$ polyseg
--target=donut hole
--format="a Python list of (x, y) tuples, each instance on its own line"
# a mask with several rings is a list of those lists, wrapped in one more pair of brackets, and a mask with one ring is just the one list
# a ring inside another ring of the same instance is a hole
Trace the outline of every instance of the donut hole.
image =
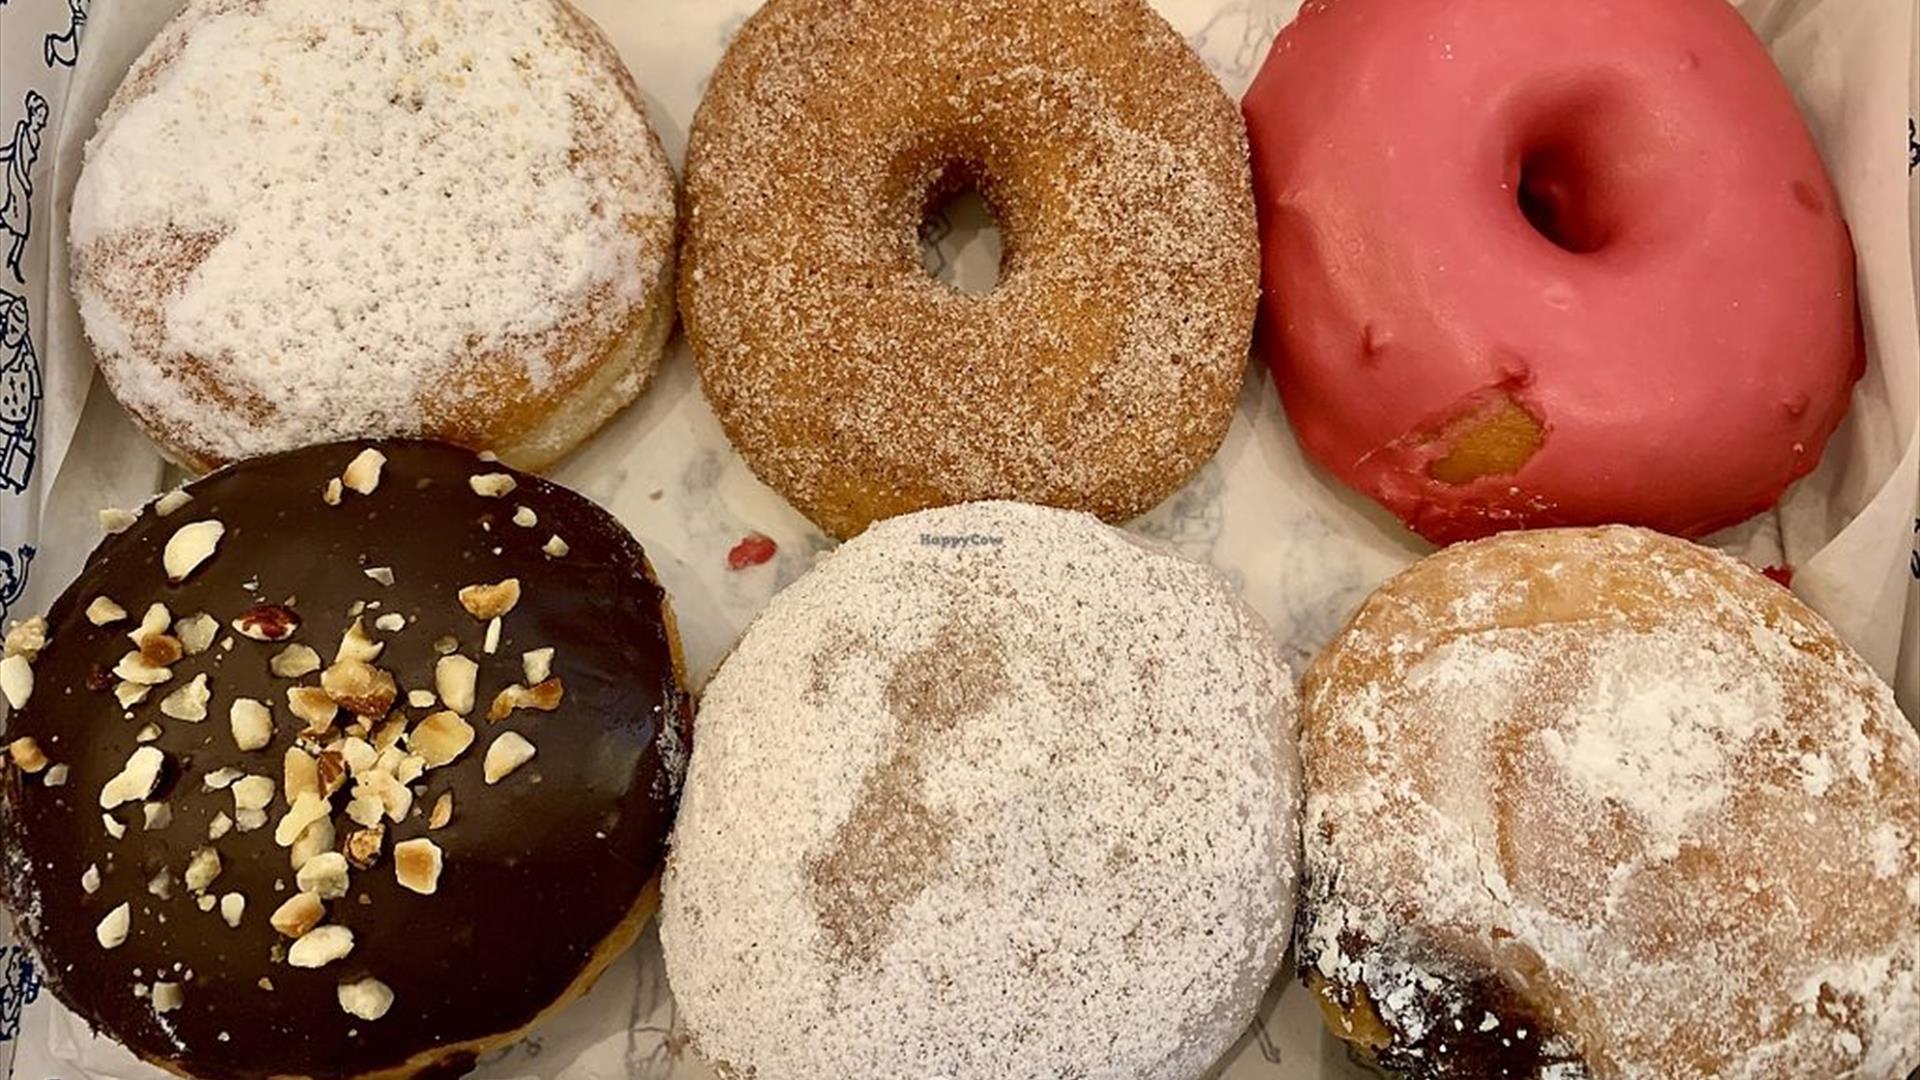
[(1574, 254), (1592, 254), (1606, 247), (1614, 238), (1618, 224), (1610, 210), (1604, 170), (1598, 167), (1592, 152), (1565, 142), (1553, 142), (1526, 152), (1521, 159), (1519, 179), (1515, 187), (1520, 212), (1537, 233), (1561, 249)]
[(921, 265), (930, 276), (963, 293), (976, 296), (990, 293), (998, 286), (1002, 271), (1003, 241), (999, 218), (991, 202), (964, 173), (957, 173), (945, 182), (935, 185), (923, 209), (918, 231)]

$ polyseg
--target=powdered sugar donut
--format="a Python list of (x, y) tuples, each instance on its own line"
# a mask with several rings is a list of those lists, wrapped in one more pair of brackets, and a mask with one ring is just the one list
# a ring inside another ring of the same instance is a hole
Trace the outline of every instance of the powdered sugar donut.
[(1282, 954), (1292, 913), (1298, 848), (1294, 700), (1289, 677), (1262, 623), (1215, 573), (1075, 513), (996, 502), (923, 512), (877, 524), (774, 599), (707, 687), (666, 881), (662, 928), (669, 976), (695, 1048), (728, 1080), (925, 1077), (953, 1080), (1054, 1080), (1066, 1076), (1195, 1080), (1244, 1030)]
[(1651, 533), (1619, 528), (1515, 534), (1451, 549), (1412, 568), (1370, 599), (1304, 682), (1302, 754), (1307, 764), (1306, 879), (1297, 942), (1301, 967), (1337, 1034), (1389, 1070), (1431, 1080), (1553, 1077), (1559, 1080), (1899, 1080), (1920, 1066), (1920, 743), (1883, 682), (1792, 594), (1719, 553)]
[(1315, 460), (1437, 543), (1513, 528), (1627, 523), (1697, 537), (1765, 511), (1817, 464), (1864, 369), (1852, 247), (1837, 195), (1791, 93), (1762, 45), (1726, 0), (1344, 0), (1309, 3), (1281, 37), (1246, 99), (1265, 264), (1265, 345), (1294, 430)]
[(191, 0), (134, 64), (90, 140), (71, 215), (72, 279), (85, 327), (116, 396), (171, 457), (195, 469), (332, 438), (420, 434), (492, 451), (519, 467), (543, 468), (636, 397), (651, 377), (672, 321), (672, 274), (677, 218), (672, 174), (632, 79), (598, 30), (564, 0)]

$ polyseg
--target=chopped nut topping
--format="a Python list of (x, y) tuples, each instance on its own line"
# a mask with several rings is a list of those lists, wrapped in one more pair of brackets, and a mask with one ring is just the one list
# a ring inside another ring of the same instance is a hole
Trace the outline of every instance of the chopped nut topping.
[(339, 852), (328, 851), (314, 856), (297, 871), (296, 878), (297, 887), (304, 893), (313, 893), (323, 900), (337, 899), (346, 895), (349, 887), (349, 871), (347, 858)]
[(243, 917), (246, 905), (246, 899), (242, 894), (235, 892), (230, 892), (225, 894), (220, 898), (219, 905), (223, 920), (232, 928), (238, 928)]
[(30, 699), (34, 688), (34, 675), (29, 661), (22, 655), (12, 655), (0, 660), (0, 696), (4, 696), (10, 707), (16, 710), (23, 708)]
[(438, 830), (447, 826), (451, 822), (454, 806), (454, 799), (452, 791), (446, 791), (437, 797), (431, 809), (428, 819), (428, 829), (433, 830)]
[(555, 654), (554, 648), (546, 647), (525, 652), (522, 656), (524, 674), (528, 685), (545, 682), (551, 674), (553, 658)]
[(313, 735), (322, 734), (331, 729), (339, 706), (323, 688), (307, 686), (296, 686), (288, 689), (287, 696), (290, 713), (308, 725), (305, 734)]
[(319, 968), (346, 957), (353, 950), (354, 938), (350, 928), (338, 925), (317, 926), (297, 939), (288, 950), (287, 961), (291, 966), (306, 969)]
[[(142, 703), (147, 699), (151, 691), (150, 686), (128, 681), (122, 681), (115, 685), (114, 693), (117, 701), (123, 709), (129, 709)], [(151, 731), (151, 737), (147, 739), (140, 739), (136, 735), (137, 741), (151, 741), (158, 738), (161, 732), (156, 724), (149, 723), (142, 731)]]
[(36, 616), (10, 624), (0, 649), (6, 657), (24, 657), (28, 663), (36, 661), (39, 653), (47, 643), (47, 623), (43, 616)]
[(356, 617), (343, 636), (341, 643), (336, 652), (335, 661), (356, 661), (370, 663), (378, 659), (384, 648), (384, 643), (372, 639), (366, 632), (361, 619)]
[(237, 812), (252, 811), (263, 811), (272, 803), (274, 792), (274, 782), (266, 776), (249, 775), (232, 785), (232, 794)]
[(131, 527), (138, 519), (138, 514), (115, 508), (106, 508), (98, 511), (98, 519), (101, 530), (107, 535), (116, 535)]
[(526, 708), (547, 712), (556, 710), (564, 698), (564, 688), (559, 678), (551, 678), (531, 688), (514, 683), (501, 690), (488, 710), (487, 717), (490, 722), (497, 722), (504, 719), (517, 709)]
[(459, 647), (458, 639), (451, 635), (444, 635), (433, 642), (433, 649), (437, 656), (446, 656), (457, 652)]
[(357, 830), (349, 835), (345, 847), (345, 857), (353, 867), (363, 870), (370, 868), (377, 861), (383, 846), (386, 829), (384, 823), (377, 823), (371, 826)]
[(389, 567), (381, 566), (364, 569), (363, 573), (366, 577), (383, 587), (391, 587), (395, 581), (394, 571)]
[(356, 787), (356, 794), (350, 799), (345, 811), (349, 819), (361, 826), (370, 828), (381, 823), (385, 815), (385, 805), (381, 798), (370, 790), (362, 792)]
[(328, 480), (322, 491), (322, 499), (324, 504), (330, 507), (337, 507), (343, 502), (344, 486), (340, 478), (336, 477)]
[(329, 749), (321, 752), (316, 759), (316, 779), (320, 796), (329, 799), (343, 787), (350, 772), (345, 757), (339, 750)]
[(458, 592), (458, 598), (461, 605), (475, 620), (486, 620), (502, 616), (510, 612), (520, 600), (521, 588), (518, 578), (509, 578), (503, 581), (488, 585), (472, 585), (461, 588)]
[(208, 791), (226, 790), (235, 782), (246, 775), (244, 771), (233, 767), (224, 767), (210, 772), (203, 777), (202, 784)]
[(65, 786), (70, 774), (70, 768), (65, 764), (56, 764), (48, 768), (44, 774), (43, 781), (44, 786), (51, 788)]
[(344, 759), (350, 774), (357, 776), (374, 768), (380, 753), (366, 741), (358, 738), (347, 738), (338, 745), (338, 750)]
[(101, 883), (101, 876), (97, 864), (91, 864), (81, 876), (81, 887), (84, 893), (91, 895), (99, 890)]
[(355, 981), (339, 984), (337, 995), (339, 1004), (343, 1011), (358, 1019), (370, 1022), (380, 1020), (390, 1009), (394, 1000), (394, 995), (390, 988), (378, 979), (367, 977)]
[(435, 669), (435, 680), (438, 696), (448, 709), (463, 716), (474, 708), (478, 669), (476, 662), (462, 655), (443, 656), (437, 661)]
[(128, 611), (103, 594), (94, 598), (87, 608), (85, 614), (90, 623), (97, 627), (105, 627), (126, 619), (128, 615)]
[(233, 820), (224, 812), (217, 812), (215, 816), (210, 820), (208, 830), (208, 840), (216, 841), (231, 833), (233, 826)]
[(378, 617), (375, 621), (375, 628), (387, 633), (394, 633), (404, 630), (407, 624), (405, 616), (397, 612), (389, 612)]
[(283, 760), (282, 794), (290, 807), (301, 795), (318, 794), (320, 790), (317, 777), (317, 761), (300, 747), (290, 747), (285, 753)]
[(483, 772), (485, 783), (489, 785), (496, 784), (535, 756), (536, 750), (534, 745), (516, 732), (509, 730), (504, 732), (491, 743), (485, 755)]
[(363, 495), (373, 494), (381, 480), (382, 469), (387, 459), (384, 454), (374, 448), (365, 448), (347, 466), (340, 478), (345, 487)]
[(156, 981), (151, 988), (150, 1003), (155, 1014), (164, 1014), (178, 1009), (184, 1005), (184, 992), (181, 984), (174, 982)]
[(205, 672), (195, 676), (193, 680), (177, 689), (162, 700), (160, 707), (162, 714), (173, 719), (196, 723), (204, 721), (209, 713), (207, 707), (211, 697)]
[(307, 827), (317, 820), (327, 817), (330, 811), (329, 803), (317, 794), (302, 794), (297, 798), (288, 812), (275, 827), (275, 842), (283, 847), (289, 847)]
[(159, 497), (153, 504), (154, 511), (160, 517), (167, 517), (184, 507), (192, 501), (192, 495), (179, 487)]
[(125, 836), (126, 826), (109, 813), (102, 813), (103, 826), (109, 837), (117, 841)]
[(272, 675), (282, 678), (299, 678), (316, 671), (321, 667), (320, 658), (316, 651), (307, 645), (295, 643), (276, 654), (269, 660), (269, 670)]
[(149, 894), (162, 900), (170, 900), (173, 894), (174, 879), (170, 869), (163, 867), (147, 882), (146, 889)]
[(384, 717), (399, 694), (393, 675), (361, 660), (338, 660), (321, 674), (321, 686), (329, 698), (339, 706), (361, 717)]
[(178, 620), (174, 626), (174, 635), (179, 641), (186, 655), (191, 656), (202, 654), (210, 648), (219, 631), (219, 622), (207, 614), (202, 612)]
[(570, 552), (570, 547), (558, 534), (550, 536), (541, 550), (551, 558), (565, 558)]
[(137, 649), (126, 654), (113, 670), (113, 674), (126, 682), (145, 687), (163, 684), (174, 676), (170, 667), (151, 663)]
[(103, 949), (112, 950), (124, 943), (130, 932), (131, 909), (129, 904), (123, 903), (110, 911), (96, 926), (96, 940)]
[(12, 741), (8, 746), (9, 756), (15, 766), (29, 774), (38, 774), (48, 766), (48, 760), (33, 737), (21, 737)]
[(370, 740), (375, 750), (383, 752), (398, 745), (406, 732), (406, 719), (402, 713), (395, 711), (377, 728), (370, 734)]
[[(347, 812), (351, 817), (367, 798), (377, 799), (386, 817), (396, 823), (402, 822), (412, 807), (413, 797), (411, 789), (401, 783), (389, 772), (376, 769), (366, 773), (357, 779), (352, 799)], [(361, 821), (355, 817), (357, 823), (370, 826), (373, 821)]]
[(311, 823), (294, 842), (290, 849), (290, 864), (296, 873), (311, 859), (332, 849), (335, 843), (337, 834), (331, 817), (324, 817)]
[(427, 716), (413, 730), (408, 737), (408, 747), (423, 759), (426, 769), (438, 768), (453, 762), (471, 746), (475, 737), (474, 729), (456, 713), (449, 711), (440, 711)]
[(326, 907), (317, 895), (302, 892), (291, 897), (280, 905), (269, 918), (270, 925), (283, 936), (298, 939), (309, 933), (325, 918)]
[(500, 617), (495, 617), (488, 622), (485, 633), (482, 649), (486, 655), (493, 655), (497, 650), (501, 639), (502, 625)]
[(143, 831), (153, 831), (164, 830), (172, 823), (172, 814), (170, 805), (164, 802), (148, 802), (143, 805)]
[(235, 826), (238, 831), (244, 833), (255, 831), (265, 826), (268, 819), (265, 809), (237, 809), (234, 816)]
[(217, 851), (210, 847), (204, 847), (194, 851), (184, 872), (183, 879), (189, 890), (197, 894), (205, 891), (212, 882), (218, 878), (223, 868), (222, 861)]
[(166, 544), (163, 554), (163, 567), (170, 583), (177, 584), (183, 582), (201, 565), (214, 554), (225, 532), (225, 526), (217, 520), (206, 520), (184, 526), (175, 532)]
[(153, 794), (159, 785), (165, 759), (160, 750), (150, 746), (140, 746), (133, 751), (121, 772), (104, 784), (99, 800), (101, 809), (110, 810), (129, 802), (143, 801)]
[(406, 698), (409, 706), (418, 709), (430, 709), (438, 702), (438, 698), (433, 691), (422, 689), (414, 689), (407, 692)]
[(443, 865), (443, 852), (433, 841), (422, 837), (398, 843), (394, 849), (394, 863), (397, 882), (411, 891), (424, 895), (430, 895), (436, 892)]
[(538, 524), (538, 516), (531, 508), (524, 506), (517, 506), (511, 520), (517, 526), (524, 528), (532, 528)]
[(302, 623), (300, 617), (291, 607), (281, 604), (260, 604), (251, 608), (233, 621), (231, 625), (236, 632), (252, 640), (273, 643), (284, 641), (292, 637)]
[(264, 748), (272, 741), (273, 723), (269, 706), (255, 699), (238, 697), (231, 705), (229, 716), (231, 732), (238, 749), (249, 752)]
[(517, 483), (510, 474), (495, 472), (470, 476), (470, 487), (476, 494), (490, 498), (502, 498), (516, 489)]

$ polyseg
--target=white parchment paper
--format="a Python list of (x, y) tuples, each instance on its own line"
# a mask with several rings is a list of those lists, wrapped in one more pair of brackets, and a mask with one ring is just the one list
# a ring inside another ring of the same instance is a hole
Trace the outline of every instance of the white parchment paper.
[[(1871, 369), (1820, 470), (1791, 493), (1779, 511), (1715, 539), (1761, 564), (1791, 563), (1798, 590), (1898, 685), (1909, 716), (1920, 714), (1920, 432), (1920, 327), (1915, 298), (1920, 191), (1909, 178), (1920, 152), (1910, 120), (1919, 103), (1920, 18), (1915, 0), (1750, 0), (1740, 5), (1792, 83), (1837, 180), (1858, 248)], [(17, 617), (50, 603), (97, 540), (96, 509), (140, 503), (164, 483), (163, 464), (95, 377), (65, 284), (64, 215), (85, 138), (124, 70), (173, 9), (159, 0), (103, 0), (87, 22), (87, 0), (0, 0), (0, 140), (13, 130), (29, 88), (49, 102), (51, 112), (31, 171), (34, 223), (21, 282), (0, 274), (0, 288), (25, 299), (39, 386), (35, 479), (23, 493), (0, 492), (0, 582), (0, 595)], [(685, 344), (677, 341), (653, 390), (555, 474), (609, 507), (641, 538), (675, 597), (692, 669), (701, 679), (776, 590), (805, 571), (829, 543), (753, 477), (730, 448), (700, 396)], [(1182, 493), (1134, 525), (1229, 573), (1271, 623), (1297, 669), (1322, 646), (1366, 593), (1427, 549), (1373, 505), (1343, 489), (1301, 457), (1265, 371), (1253, 366), (1223, 451)], [(481, 1066), (483, 1078), (690, 1080), (710, 1075), (679, 1051), (656, 941), (650, 936), (586, 997), (525, 1042)], [(677, 164), (707, 75), (756, 0), (576, 0), (612, 37), (648, 97), (653, 120)], [(30, 1080), (157, 1080), (164, 1075), (92, 1033), (34, 986), (30, 965), (0, 917), (0, 1067)], [(1282, 979), (1257, 1022), (1219, 1071), (1228, 1080), (1330, 1080), (1363, 1076), (1322, 1032), (1312, 1003)], [(1243, 90), (1300, 0), (1154, 0), (1235, 95)], [(964, 281), (992, 272), (995, 244), (960, 213), (942, 229), (929, 267)], [(750, 530), (773, 536), (780, 550), (772, 564), (737, 573), (725, 567), (726, 550)], [(18, 1039), (9, 1040), (8, 1012), (26, 1005)], [(22, 547), (35, 548), (30, 575), (18, 567)], [(0, 372), (14, 357), (0, 335)]]

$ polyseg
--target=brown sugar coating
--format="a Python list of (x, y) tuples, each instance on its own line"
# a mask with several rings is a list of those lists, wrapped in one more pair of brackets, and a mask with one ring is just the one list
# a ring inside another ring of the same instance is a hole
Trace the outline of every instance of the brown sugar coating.
[(1920, 741), (1881, 680), (1791, 593), (1723, 554), (1648, 532), (1614, 528), (1517, 533), (1449, 549), (1412, 568), (1371, 597), (1303, 682), (1303, 758), (1307, 768), (1306, 878), (1296, 940), (1301, 970), (1335, 1033), (1388, 1072), (1427, 1080), (1709, 1078), (1899, 1080), (1920, 1065)]
[(691, 715), (669, 610), (637, 544), (612, 517), (575, 493), (439, 443), (337, 443), (242, 463), (163, 499), (102, 545), (47, 617), (42, 648), (35, 625), (14, 631), (7, 650), (32, 670), (31, 695), (9, 721), (0, 779), (1, 886), (56, 995), (82, 1017), (148, 1061), (199, 1080), (454, 1075), (578, 992), (632, 940), (652, 908)]
[[(1165, 499), (1209, 458), (1225, 435), (1246, 359), (1258, 286), (1257, 247), (1244, 133), (1231, 102), (1183, 41), (1140, 0), (772, 0), (744, 25), (721, 64), (692, 127), (687, 172), (689, 226), (681, 304), (706, 393), (729, 436), (755, 471), (828, 532), (844, 537), (885, 516), (956, 501), (1009, 497), (1128, 518)], [(971, 296), (930, 277), (920, 266), (917, 232), (930, 203), (971, 184), (996, 213), (1004, 238), (999, 286)]]

